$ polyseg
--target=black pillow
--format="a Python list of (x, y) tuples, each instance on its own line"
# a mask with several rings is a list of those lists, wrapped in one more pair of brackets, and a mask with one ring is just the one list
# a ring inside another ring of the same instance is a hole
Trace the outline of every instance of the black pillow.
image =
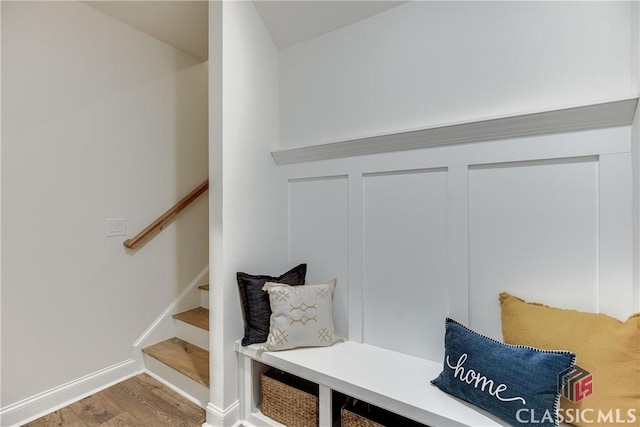
[(266, 282), (270, 282), (281, 283), (295, 286), (304, 285), (307, 267), (307, 264), (300, 264), (278, 277), (274, 277), (266, 275), (252, 275), (240, 272), (237, 273), (237, 280), (242, 304), (245, 327), (244, 336), (241, 343), (245, 346), (255, 343), (262, 343), (266, 341), (269, 333), (271, 310), (268, 293), (262, 290), (262, 288)]

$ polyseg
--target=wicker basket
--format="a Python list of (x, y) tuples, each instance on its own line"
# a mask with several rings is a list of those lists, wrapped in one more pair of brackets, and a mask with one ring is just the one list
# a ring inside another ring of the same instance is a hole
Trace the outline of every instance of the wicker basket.
[(341, 427), (396, 427), (400, 426), (405, 427), (427, 427), (424, 425), (371, 405), (353, 400), (349, 402), (342, 408), (341, 415)]
[(341, 426), (344, 427), (385, 427), (385, 426), (356, 413), (352, 412), (345, 408), (343, 408), (341, 417), (342, 421)]
[(262, 401), (261, 410), (264, 415), (276, 421), (289, 427), (318, 427), (318, 385), (283, 372), (272, 369), (261, 375), (261, 387)]

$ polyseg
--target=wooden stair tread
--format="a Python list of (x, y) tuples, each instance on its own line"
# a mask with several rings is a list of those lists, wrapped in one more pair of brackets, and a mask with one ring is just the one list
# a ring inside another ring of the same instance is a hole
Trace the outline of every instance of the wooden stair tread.
[(209, 284), (203, 284), (205, 285), (201, 285), (200, 284), (199, 289), (206, 291), (209, 291)]
[(209, 331), (209, 309), (202, 307), (198, 307), (184, 312), (178, 313), (173, 315), (173, 319), (174, 318), (202, 329)]
[(185, 341), (176, 337), (174, 337), (142, 349), (144, 353), (162, 362), (208, 388), (210, 383), (209, 380), (209, 352)]

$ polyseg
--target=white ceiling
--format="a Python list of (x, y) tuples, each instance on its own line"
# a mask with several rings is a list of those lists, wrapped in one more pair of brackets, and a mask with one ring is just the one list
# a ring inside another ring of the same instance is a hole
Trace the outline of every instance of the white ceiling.
[(276, 1), (258, 0), (254, 3), (276, 46), (281, 49), (341, 28), (406, 2), (397, 0), (391, 1), (347, 1), (343, 0), (339, 1)]
[[(126, 1), (110, 0), (95, 1), (89, 0), (84, 3), (112, 17), (192, 55), (204, 61), (208, 59), (208, 1), (194, 0), (130, 0)], [(257, 0), (254, 3), (276, 46), (281, 49), (292, 45), (338, 29), (406, 2), (397, 0), (387, 1), (367, 1), (323, 0), (281, 1)]]
[(204, 61), (208, 58), (208, 2), (184, 0), (180, 1), (123, 1), (105, 0), (103, 1), (84, 1), (84, 3), (124, 23), (192, 55)]

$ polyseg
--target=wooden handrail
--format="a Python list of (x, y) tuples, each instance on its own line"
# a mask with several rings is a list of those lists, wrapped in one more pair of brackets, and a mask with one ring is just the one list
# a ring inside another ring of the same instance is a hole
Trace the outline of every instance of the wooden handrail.
[(124, 246), (130, 249), (135, 249), (158, 232), (162, 230), (178, 214), (201, 195), (208, 190), (209, 185), (209, 181), (207, 180), (173, 206), (152, 223), (134, 237), (125, 241)]

